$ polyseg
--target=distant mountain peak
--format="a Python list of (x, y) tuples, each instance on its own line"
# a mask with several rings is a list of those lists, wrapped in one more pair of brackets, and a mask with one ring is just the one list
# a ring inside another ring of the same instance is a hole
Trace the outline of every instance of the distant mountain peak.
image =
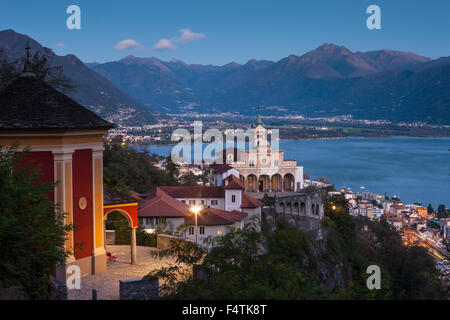
[(337, 54), (335, 53), (342, 54), (347, 54), (345, 55), (352, 54), (352, 53), (349, 49), (344, 46), (340, 46), (332, 43), (324, 43), (315, 50), (311, 52), (320, 52), (332, 54)]
[(224, 65), (224, 67), (237, 67), (242, 66), (238, 63), (233, 61), (229, 63)]

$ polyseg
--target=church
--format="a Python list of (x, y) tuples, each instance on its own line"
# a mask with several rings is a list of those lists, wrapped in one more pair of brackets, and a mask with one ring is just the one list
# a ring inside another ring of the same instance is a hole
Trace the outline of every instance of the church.
[(39, 182), (45, 183), (51, 182), (56, 184), (48, 198), (59, 205), (58, 212), (65, 212), (65, 223), (75, 225), (76, 229), (68, 232), (64, 247), (70, 254), (65, 265), (57, 266), (54, 276), (61, 281), (65, 280), (67, 266), (78, 265), (82, 275), (99, 273), (106, 270), (106, 254), (104, 242), (103, 155), (103, 137), (114, 125), (106, 121), (38, 78), (31, 72), (29, 60), (30, 55), (28, 46), (27, 58), (22, 75), (3, 90), (0, 94), (0, 145), (5, 146), (19, 145), (19, 150), (28, 147), (32, 148), (26, 154), (26, 161), (30, 161), (33, 166), (40, 166), (42, 174)]
[(252, 135), (249, 140), (248, 150), (240, 150), (236, 148), (229, 148), (217, 153), (216, 162), (230, 165), (238, 171), (246, 192), (295, 192), (300, 191), (303, 187), (303, 166), (298, 166), (296, 160), (290, 160), (284, 159), (284, 151), (273, 147), (268, 140), (269, 134), (273, 140), (272, 131), (266, 129), (258, 113), (256, 120), (251, 126), (250, 131)]

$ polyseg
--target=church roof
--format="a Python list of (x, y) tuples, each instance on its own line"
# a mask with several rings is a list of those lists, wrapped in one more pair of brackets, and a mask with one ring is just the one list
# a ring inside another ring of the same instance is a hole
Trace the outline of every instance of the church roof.
[(201, 186), (160, 186), (162, 187), (157, 187), (172, 197), (177, 198), (225, 198), (225, 193), (223, 187)]
[(220, 164), (213, 163), (212, 165), (211, 163), (209, 167), (213, 169), (213, 171), (219, 174), (222, 174), (234, 168), (227, 164), (226, 163)]
[(243, 190), (245, 189), (244, 186), (239, 178), (238, 179), (235, 175), (231, 174), (231, 175), (224, 179), (225, 185), (224, 189), (227, 190)]
[(32, 74), (28, 74), (23, 75), (13, 82), (0, 93), (0, 130), (22, 130), (45, 129), (96, 129), (102, 128), (106, 129), (115, 127), (115, 125), (106, 121), (59, 91), (37, 78)]
[(253, 124), (252, 122), (251, 128), (255, 128), (259, 125), (262, 125), (264, 128), (264, 125), (260, 117), (259, 112), (256, 119), (256, 120)]
[(257, 208), (262, 206), (263, 204), (262, 202), (252, 197), (245, 193), (242, 193), (242, 199), (241, 208)]
[(139, 206), (138, 217), (186, 217), (189, 211), (189, 206), (173, 198), (161, 190), (157, 190), (154, 197), (146, 201)]

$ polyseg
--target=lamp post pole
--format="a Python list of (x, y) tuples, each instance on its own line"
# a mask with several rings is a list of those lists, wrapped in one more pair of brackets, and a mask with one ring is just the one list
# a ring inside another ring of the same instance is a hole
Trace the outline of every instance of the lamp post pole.
[(197, 245), (197, 234), (198, 236), (197, 227), (197, 212), (195, 212), (195, 241)]
[(201, 208), (197, 206), (195, 206), (191, 208), (192, 212), (194, 212), (195, 218), (195, 241), (197, 245), (197, 240), (198, 236), (197, 227), (198, 226), (197, 219), (198, 214)]

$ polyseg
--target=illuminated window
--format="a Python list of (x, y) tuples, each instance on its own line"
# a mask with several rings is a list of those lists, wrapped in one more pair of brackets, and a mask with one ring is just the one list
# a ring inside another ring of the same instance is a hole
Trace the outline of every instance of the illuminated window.
[(222, 234), (223, 234), (221, 230), (220, 229), (217, 233), (218, 236), (222, 236)]

